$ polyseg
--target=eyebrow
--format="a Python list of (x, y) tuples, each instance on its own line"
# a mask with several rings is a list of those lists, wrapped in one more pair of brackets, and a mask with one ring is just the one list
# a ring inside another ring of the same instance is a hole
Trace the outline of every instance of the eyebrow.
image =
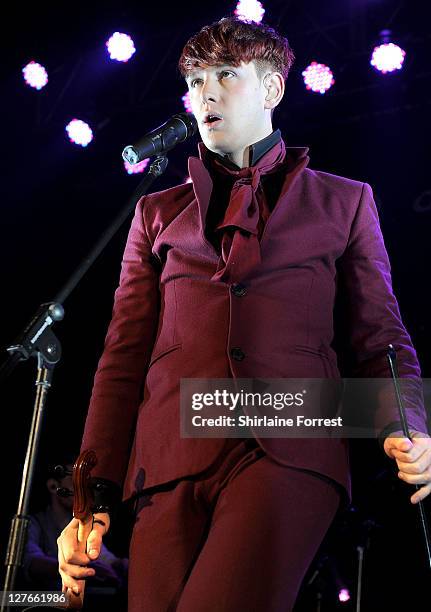
[[(240, 66), (236, 66), (229, 64), (221, 64), (223, 65), (218, 65), (214, 66), (217, 70), (215, 71), (220, 71), (226, 69), (234, 69), (236, 70), (240, 68)], [(188, 73), (186, 77), (185, 76), (186, 81), (190, 80), (196, 76), (200, 72), (205, 69), (199, 68), (197, 68), (193, 71)]]

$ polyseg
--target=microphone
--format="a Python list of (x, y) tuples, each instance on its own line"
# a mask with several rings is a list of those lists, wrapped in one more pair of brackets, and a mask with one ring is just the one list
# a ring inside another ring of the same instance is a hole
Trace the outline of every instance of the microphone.
[(162, 155), (171, 149), (177, 144), (184, 141), (195, 134), (197, 130), (197, 122), (194, 116), (190, 113), (183, 112), (174, 115), (166, 122), (146, 135), (135, 144), (125, 147), (122, 153), (123, 159), (133, 166), (148, 157)]

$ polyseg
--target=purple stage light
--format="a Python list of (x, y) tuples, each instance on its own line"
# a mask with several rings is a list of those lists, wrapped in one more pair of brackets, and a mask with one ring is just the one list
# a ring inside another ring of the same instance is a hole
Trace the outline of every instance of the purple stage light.
[(106, 46), (111, 59), (117, 61), (126, 62), (132, 57), (136, 50), (132, 39), (129, 35), (119, 32), (115, 32), (109, 39), (106, 43)]
[(48, 75), (46, 69), (41, 65), (34, 61), (30, 61), (22, 70), (23, 75), (25, 81), (29, 86), (39, 90), (47, 84), (48, 80)]
[(188, 92), (182, 96), (182, 101), (186, 112), (192, 113), (192, 110), (190, 98), (190, 93)]
[(258, 0), (239, 0), (236, 8), (234, 12), (240, 20), (247, 21), (252, 21), (256, 23), (260, 23), (262, 21), (265, 10), (262, 5)]
[(149, 162), (149, 158), (147, 158), (136, 164), (130, 164), (126, 161), (124, 161), (124, 167), (128, 174), (134, 174), (141, 173), (144, 171), (147, 166)]
[(389, 43), (385, 43), (375, 47), (373, 51), (370, 63), (375, 69), (385, 74), (396, 70), (400, 70), (402, 67), (406, 53), (397, 45), (390, 42)]
[(327, 66), (313, 61), (302, 73), (305, 85), (308, 90), (324, 94), (335, 82), (331, 69)]
[(65, 128), (71, 142), (80, 146), (85, 147), (93, 140), (93, 133), (89, 125), (81, 120), (77, 119), (73, 119)]
[(348, 589), (346, 588), (341, 588), (338, 594), (338, 598), (340, 602), (344, 603), (350, 600), (350, 594)]

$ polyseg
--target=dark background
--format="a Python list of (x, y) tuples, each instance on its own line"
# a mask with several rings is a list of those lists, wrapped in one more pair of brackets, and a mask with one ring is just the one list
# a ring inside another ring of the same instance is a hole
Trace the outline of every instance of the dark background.
[[(184, 43), (198, 28), (233, 12), (236, 3), (225, 0), (205, 3), (195, 0), (176, 4), (116, 2), (41, 3), (8, 9), (3, 15), (2, 59), (1, 63), (2, 157), (0, 249), (2, 300), (0, 339), (3, 353), (40, 303), (51, 299), (123, 205), (142, 176), (128, 176), (122, 167), (122, 148), (182, 109), (181, 97), (186, 89), (175, 65)], [(418, 352), (425, 378), (431, 375), (428, 274), (430, 254), (431, 177), (429, 172), (431, 41), (426, 3), (387, 0), (313, 1), (266, 0), (265, 21), (287, 35), (297, 58), (287, 82), (286, 98), (273, 117), (288, 145), (310, 146), (310, 167), (368, 182), (374, 189), (403, 319)], [(418, 523), (417, 508), (409, 507), (409, 487), (396, 481), (394, 467), (373, 441), (357, 441), (352, 444), (354, 511), (340, 518), (327, 543), (344, 581), (354, 590), (361, 526), (368, 518), (376, 522), (365, 554), (363, 610), (400, 609), (407, 605), (419, 610), (429, 610), (429, 572)], [(45, 464), (78, 451), (93, 378), (109, 320), (128, 222), (65, 304), (66, 319), (55, 328), (65, 353), (56, 370), (44, 420), (32, 508), (41, 506)], [(0, 540), (3, 559), (10, 519), (15, 511), (32, 411), (35, 360), (20, 366), (1, 388), (3, 496)], [(369, 65), (370, 53), (384, 27), (393, 29), (394, 40), (407, 51), (403, 71), (383, 76)], [(300, 72), (314, 59), (332, 66), (336, 83), (325, 96), (306, 92)], [(154, 189), (159, 190), (183, 181), (187, 173), (187, 156), (196, 152), (196, 138), (171, 152), (167, 172)], [(128, 64), (109, 61), (104, 43), (116, 29), (131, 34), (138, 51)], [(96, 138), (86, 149), (70, 144), (63, 127), (75, 116), (90, 122)], [(39, 92), (24, 85), (20, 69), (32, 59), (46, 65), (50, 83)], [(327, 563), (320, 573), (329, 590), (321, 609), (337, 609), (336, 602), (328, 603), (335, 583)], [(303, 593), (298, 609), (317, 610), (311, 587)]]

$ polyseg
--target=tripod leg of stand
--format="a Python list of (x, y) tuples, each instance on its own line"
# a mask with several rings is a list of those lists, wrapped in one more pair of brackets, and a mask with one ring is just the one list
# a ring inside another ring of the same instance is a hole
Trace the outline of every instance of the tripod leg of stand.
[[(34, 409), (24, 466), (17, 512), (12, 521), (6, 558), (6, 572), (3, 592), (13, 591), (18, 569), (22, 564), (22, 558), (25, 545), (29, 519), (27, 515), (28, 511), (31, 488), (36, 461), (37, 451), (40, 439), (42, 420), (46, 400), (46, 396), (51, 384), (54, 366), (46, 363), (39, 352), (38, 357), (38, 367), (36, 385), (36, 395), (34, 405)], [(1, 604), (0, 612), (8, 612), (9, 608), (6, 595), (4, 593)]]

